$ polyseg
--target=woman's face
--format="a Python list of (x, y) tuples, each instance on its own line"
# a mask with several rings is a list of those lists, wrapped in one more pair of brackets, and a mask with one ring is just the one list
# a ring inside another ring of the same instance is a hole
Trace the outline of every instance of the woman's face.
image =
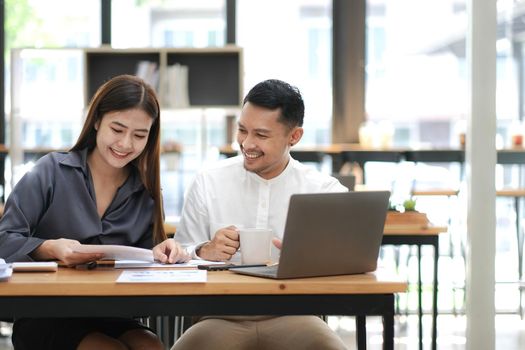
[(129, 110), (110, 112), (104, 115), (100, 121), (96, 123), (95, 128), (97, 131), (95, 152), (98, 152), (101, 158), (109, 165), (115, 168), (122, 168), (141, 154), (147, 143), (150, 129), (153, 123), (153, 119), (147, 113), (140, 109), (129, 109)]

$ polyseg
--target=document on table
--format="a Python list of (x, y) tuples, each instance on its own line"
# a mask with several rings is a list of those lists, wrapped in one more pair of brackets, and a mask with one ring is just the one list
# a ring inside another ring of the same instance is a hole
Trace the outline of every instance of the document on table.
[(126, 270), (122, 271), (116, 282), (119, 283), (203, 283), (207, 281), (207, 271), (203, 270)]
[(0, 258), (0, 281), (8, 280), (11, 276), (13, 271), (11, 265), (5, 263), (5, 260)]
[(151, 249), (147, 249), (120, 245), (83, 245), (73, 246), (73, 251), (81, 253), (100, 253), (104, 254), (103, 260), (113, 260), (115, 261), (108, 264), (100, 264), (108, 266), (112, 265), (116, 268), (135, 268), (158, 267), (172, 268), (195, 267), (198, 265), (204, 265), (219, 264), (223, 262), (216, 262), (204, 260), (191, 260), (185, 263), (169, 264), (161, 264), (155, 261)]

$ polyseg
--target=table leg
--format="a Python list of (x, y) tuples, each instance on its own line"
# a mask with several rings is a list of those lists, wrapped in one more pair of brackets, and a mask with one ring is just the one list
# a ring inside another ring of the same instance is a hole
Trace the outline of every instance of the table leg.
[(345, 162), (341, 154), (331, 154), (332, 162), (332, 173), (339, 173)]
[(439, 248), (439, 243), (437, 239), (434, 246), (434, 270), (433, 293), (433, 298), (432, 313), (433, 311), (432, 318), (432, 350), (437, 350), (437, 318), (438, 306), (437, 302), (438, 290), (438, 270)]
[(419, 323), (418, 327), (419, 339), (419, 349), (422, 350), (423, 348), (423, 331), (422, 318), (423, 314), (422, 309), (422, 289), (421, 268), (421, 245), (417, 245), (418, 253), (418, 311)]
[[(521, 283), (523, 276), (523, 242), (524, 238), (521, 229), (521, 221), (520, 204), (520, 200), (518, 196), (514, 197), (515, 203), (516, 225), (517, 245), (518, 245), (517, 249), (518, 255), (518, 279)], [(519, 289), (519, 313), (521, 318), (523, 318), (522, 288), (520, 284)]]
[(436, 349), (437, 339), (437, 320), (438, 308), (437, 304), (438, 282), (439, 241), (439, 237), (437, 235), (433, 236), (428, 236), (400, 235), (396, 236), (392, 235), (384, 235), (382, 244), (387, 245), (391, 244), (396, 245), (404, 245), (417, 246), (417, 257), (418, 281), (417, 285), (418, 301), (418, 314), (419, 322), (418, 326), (419, 340), (419, 349), (423, 350), (423, 316), (422, 293), (421, 249), (423, 245), (430, 245), (434, 247), (434, 271), (432, 304), (432, 318), (433, 322), (432, 329), (432, 350)]
[(357, 349), (360, 350), (366, 350), (367, 345), (366, 342), (366, 316), (362, 315), (358, 315), (355, 319), (356, 319), (356, 333)]
[(385, 311), (382, 318), (383, 324), (383, 350), (394, 350), (394, 299), (392, 295), (391, 302), (388, 313)]

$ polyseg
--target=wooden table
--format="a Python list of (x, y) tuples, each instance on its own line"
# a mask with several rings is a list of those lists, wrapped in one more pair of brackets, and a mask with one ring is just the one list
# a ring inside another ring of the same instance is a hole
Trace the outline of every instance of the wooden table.
[(447, 227), (442, 227), (430, 226), (426, 228), (411, 228), (407, 227), (401, 228), (390, 228), (386, 225), (385, 228), (382, 243), (384, 245), (416, 245), (418, 248), (418, 305), (419, 327), (419, 348), (423, 349), (422, 340), (423, 336), (422, 323), (422, 290), (421, 267), (421, 249), (422, 245), (432, 245), (434, 250), (434, 265), (432, 309), (432, 349), (435, 350), (437, 346), (437, 318), (438, 272), (439, 246), (439, 234), (447, 231)]
[[(441, 163), (456, 162), (463, 163), (465, 159), (465, 152), (464, 148), (416, 149), (406, 147), (398, 148), (378, 148), (364, 147), (357, 143), (343, 143), (337, 144), (311, 146), (296, 146), (291, 149), (291, 153), (294, 158), (299, 159), (305, 158), (305, 161), (317, 161), (314, 159), (319, 159), (319, 154), (322, 154), (331, 156), (333, 165), (332, 172), (338, 172), (344, 163), (350, 161), (354, 161), (359, 163), (363, 168), (366, 161), (379, 161), (392, 162), (406, 160), (404, 161), (425, 162), (443, 162)], [(513, 148), (509, 149), (497, 149), (497, 164), (525, 164), (525, 148)], [(219, 150), (222, 155), (229, 157), (237, 155), (237, 151), (228, 145), (219, 148)]]
[[(299, 162), (303, 162), (321, 164), (323, 161), (325, 155), (331, 155), (330, 147), (301, 147), (299, 148), (292, 148), (290, 151), (291, 156)], [(219, 147), (220, 154), (228, 158), (233, 157), (239, 155), (238, 150), (233, 149), (230, 145)], [(337, 156), (339, 153), (338, 148), (334, 153)], [(339, 164), (338, 167), (342, 166), (342, 164)]]
[[(209, 272), (207, 283), (170, 283), (116, 284), (116, 280), (122, 270), (112, 269), (78, 270), (60, 267), (57, 273), (14, 273), (9, 281), (0, 283), (0, 318), (41, 317), (125, 317), (171, 315), (197, 316), (206, 315), (353, 315), (363, 319), (368, 315), (380, 315), (383, 319), (384, 349), (394, 349), (394, 294), (407, 291), (407, 283), (397, 278), (379, 273), (282, 280), (265, 279), (239, 275), (229, 271)], [(366, 347), (366, 338), (358, 332), (359, 349)]]

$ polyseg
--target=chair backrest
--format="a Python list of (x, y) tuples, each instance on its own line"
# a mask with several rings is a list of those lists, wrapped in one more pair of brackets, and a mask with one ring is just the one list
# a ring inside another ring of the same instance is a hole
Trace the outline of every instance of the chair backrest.
[[(429, 164), (431, 163), (440, 168), (446, 169), (448, 172), (452, 163), (459, 165), (459, 172), (457, 180), (460, 183), (464, 177), (465, 150), (461, 149), (438, 150), (428, 149), (426, 150), (409, 150), (405, 152), (405, 161), (416, 163), (425, 163)], [(437, 172), (431, 177), (436, 178), (435, 181), (439, 183), (444, 179)], [(421, 183), (421, 175), (418, 181), (415, 176), (412, 180), (412, 191), (415, 191), (416, 181), (417, 181)], [(438, 190), (436, 194), (440, 194), (443, 189), (437, 188), (433, 188), (433, 190)], [(455, 190), (457, 185), (454, 185), (452, 189), (447, 188), (446, 191), (450, 190), (451, 191)]]
[(344, 175), (336, 173), (331, 175), (340, 181), (339, 182), (344, 186), (347, 187), (349, 191), (354, 191), (355, 189), (356, 178), (355, 175), (351, 174)]
[(497, 164), (508, 165), (512, 165), (516, 164), (518, 165), (525, 164), (525, 153), (521, 150), (499, 150), (497, 153)]
[(347, 150), (342, 152), (342, 157), (344, 162), (355, 162), (360, 163), (360, 165), (370, 161), (377, 162), (389, 162), (396, 163), (401, 161), (403, 157), (403, 151), (387, 150)]

